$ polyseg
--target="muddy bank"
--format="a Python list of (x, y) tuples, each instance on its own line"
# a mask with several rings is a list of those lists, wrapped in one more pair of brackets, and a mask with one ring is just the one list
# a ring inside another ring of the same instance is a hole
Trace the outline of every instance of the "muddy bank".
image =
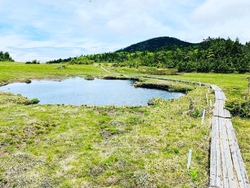
[(134, 84), (134, 87), (138, 87), (151, 89), (155, 89), (162, 90), (170, 92), (180, 92), (185, 94), (186, 93), (189, 91), (193, 90), (189, 88), (184, 88), (176, 87), (164, 84), (149, 83), (137, 82)]
[(141, 82), (143, 81), (139, 78), (135, 77), (126, 77), (123, 75), (119, 75), (121, 76), (106, 76), (102, 77), (102, 79), (109, 80), (130, 80), (137, 81), (134, 83), (134, 87), (137, 87), (151, 89), (155, 89), (162, 90), (170, 92), (180, 92), (186, 94), (187, 92), (192, 90), (192, 87), (182, 87), (178, 85), (174, 85), (170, 84), (171, 85), (165, 84), (154, 83), (146, 82)]
[(140, 79), (135, 77), (126, 77), (122, 75), (120, 76), (106, 76), (102, 77), (102, 79), (107, 80), (127, 80), (140, 81)]

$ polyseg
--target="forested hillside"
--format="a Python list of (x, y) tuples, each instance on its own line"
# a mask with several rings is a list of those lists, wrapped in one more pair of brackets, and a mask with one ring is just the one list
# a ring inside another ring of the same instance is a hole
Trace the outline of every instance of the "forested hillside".
[[(78, 57), (50, 61), (46, 63), (56, 63), (67, 62), (73, 64), (82, 64), (105, 63), (113, 63), (114, 66), (125, 66), (132, 67), (147, 66), (163, 68), (175, 68), (180, 72), (205, 72), (228, 73), (236, 72), (240, 73), (249, 72), (250, 68), (250, 41), (243, 45), (240, 43), (238, 38), (234, 41), (229, 38), (228, 39), (218, 38), (208, 38), (197, 44), (188, 43), (172, 38), (167, 38), (172, 42), (163, 46), (164, 42), (166, 38), (160, 37), (155, 40), (139, 43), (115, 52), (112, 52), (100, 54), (82, 55)], [(148, 43), (153, 47), (147, 47)]]
[(8, 52), (6, 52), (0, 51), (0, 61), (9, 61), (13, 62), (14, 61), (11, 57)]
[(123, 49), (121, 49), (115, 52), (131, 52), (131, 53), (139, 51), (146, 51), (155, 52), (155, 51), (171, 49), (175, 46), (177, 47), (177, 46), (181, 48), (184, 47), (194, 46), (197, 44), (182, 41), (178, 39), (171, 37), (159, 37), (151, 39), (141, 42), (137, 43)]

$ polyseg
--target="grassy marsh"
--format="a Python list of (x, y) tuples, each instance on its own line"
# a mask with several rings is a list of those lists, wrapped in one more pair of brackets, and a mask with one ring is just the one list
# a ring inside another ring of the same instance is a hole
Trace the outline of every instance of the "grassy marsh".
[[(164, 101), (158, 98), (153, 106), (131, 107), (126, 106), (120, 107), (109, 106), (99, 107), (95, 106), (51, 105), (25, 105), (26, 99), (20, 96), (0, 92), (0, 141), (1, 145), (0, 154), (0, 186), (11, 187), (15, 186), (20, 187), (207, 187), (208, 183), (209, 157), (209, 146), (211, 119), (211, 110), (206, 102), (207, 87), (192, 86), (192, 90), (185, 96), (177, 100)], [(16, 81), (22, 81), (26, 79), (41, 79), (45, 78), (60, 79), (71, 76), (83, 76), (90, 75), (99, 77), (107, 75), (100, 67), (91, 65), (85, 66), (70, 65), (65, 69), (57, 69), (57, 65), (26, 65), (18, 63), (0, 63), (0, 84)], [(224, 89), (227, 97), (242, 97), (245, 91), (246, 84), (244, 80), (245, 75), (233, 75), (199, 74), (190, 73), (190, 74), (160, 76), (216, 84)], [(248, 170), (250, 166), (249, 141), (248, 137), (249, 131), (249, 119), (233, 118), (237, 135)], [(136, 69), (115, 69), (108, 67), (113, 75), (121, 75), (136, 76), (145, 75)], [(188, 150), (193, 149), (192, 161), (190, 170), (186, 170)], [(201, 125), (201, 112), (205, 107), (208, 111), (204, 125)], [(208, 96), (213, 100), (212, 90)], [(170, 83), (180, 88), (180, 84)], [(232, 87), (236, 88), (237, 93), (232, 91)], [(193, 109), (190, 108), (190, 101), (192, 101)], [(155, 82), (155, 80), (144, 80), (148, 82)]]

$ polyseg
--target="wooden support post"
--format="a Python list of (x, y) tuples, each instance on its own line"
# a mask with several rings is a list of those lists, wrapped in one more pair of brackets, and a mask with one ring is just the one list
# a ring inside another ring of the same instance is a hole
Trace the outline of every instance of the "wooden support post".
[(247, 78), (248, 82), (248, 88), (246, 100), (250, 99), (249, 98), (250, 88), (250, 77)]

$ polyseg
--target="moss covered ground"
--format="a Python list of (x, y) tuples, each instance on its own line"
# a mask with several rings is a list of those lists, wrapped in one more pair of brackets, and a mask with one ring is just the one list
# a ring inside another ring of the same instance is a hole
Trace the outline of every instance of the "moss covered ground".
[[(52, 105), (26, 105), (28, 100), (21, 96), (0, 92), (0, 187), (207, 187), (209, 179), (209, 146), (211, 123), (211, 114), (212, 110), (207, 103), (206, 99), (207, 87), (188, 85), (191, 91), (179, 99), (166, 101), (161, 99), (156, 99), (154, 105), (137, 107), (127, 106), (120, 107), (110, 106), (100, 107), (96, 106)], [(97, 65), (80, 66), (70, 65), (65, 69), (58, 69), (56, 65), (27, 65), (19, 63), (0, 63), (0, 83), (4, 84), (16, 81), (24, 81), (28, 79), (60, 79), (72, 76), (88, 76), (101, 77), (109, 74)], [(226, 75), (190, 73), (178, 75), (161, 75), (159, 76), (216, 84), (225, 90), (226, 97), (244, 97), (247, 86), (244, 79), (247, 75)], [(233, 121), (244, 159), (249, 172), (250, 163), (249, 142), (249, 119), (234, 117)], [(139, 69), (117, 68), (105, 67), (115, 76), (121, 76), (136, 77), (145, 75), (147, 68)], [(188, 171), (186, 167), (189, 148), (193, 151), (191, 166)], [(204, 108), (208, 109), (204, 124), (201, 126), (201, 115)], [(166, 83), (162, 80), (160, 84), (167, 84), (179, 88), (188, 86), (175, 83)], [(208, 97), (213, 101), (213, 94), (211, 90)], [(155, 80), (146, 79), (145, 82), (155, 83)]]

